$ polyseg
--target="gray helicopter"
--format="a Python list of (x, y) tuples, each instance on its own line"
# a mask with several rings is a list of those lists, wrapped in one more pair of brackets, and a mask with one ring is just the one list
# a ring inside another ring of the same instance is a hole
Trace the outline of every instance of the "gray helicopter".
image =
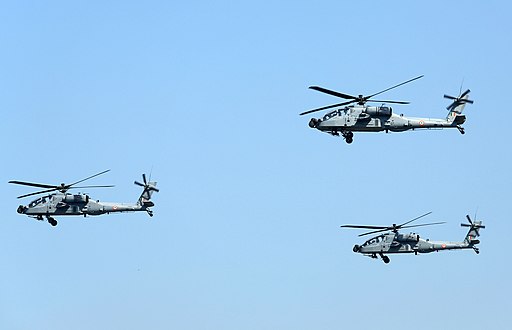
[[(308, 88), (327, 94), (349, 100), (345, 102), (335, 104), (303, 112), (299, 115), (304, 115), (315, 112), (332, 108), (338, 108), (327, 113), (321, 118), (312, 118), (309, 123), (309, 127), (314, 128), (335, 136), (342, 136), (348, 144), (353, 143), (353, 132), (399, 132), (418, 129), (449, 128), (457, 128), (462, 135), (466, 132), (462, 126), (466, 119), (462, 112), (466, 104), (475, 102), (468, 99), (470, 91), (469, 89), (455, 97), (445, 94), (444, 97), (453, 101), (447, 108), (449, 112), (445, 119), (437, 118), (425, 118), (407, 117), (402, 114), (395, 114), (390, 106), (385, 106), (384, 103), (401, 104), (409, 104), (409, 102), (403, 101), (376, 100), (372, 98), (385, 92), (423, 77), (422, 75), (368, 96), (359, 95), (354, 96), (338, 92), (317, 86), (311, 86)], [(367, 106), (366, 102), (376, 102), (384, 104), (380, 106)]]
[(17, 198), (22, 198), (35, 195), (49, 193), (48, 195), (36, 199), (32, 201), (26, 206), (22, 205), (18, 206), (17, 212), (39, 220), (44, 220), (44, 217), (53, 227), (58, 224), (53, 216), (82, 216), (107, 214), (117, 212), (128, 212), (143, 211), (147, 212), (149, 216), (153, 216), (153, 211), (149, 208), (155, 205), (151, 200), (152, 193), (160, 191), (156, 187), (156, 182), (147, 179), (145, 174), (142, 175), (144, 184), (137, 181), (133, 182), (139, 186), (143, 187), (143, 191), (136, 203), (127, 203), (101, 202), (98, 200), (94, 200), (87, 194), (82, 193), (72, 194), (67, 191), (71, 189), (88, 188), (96, 188), (113, 187), (112, 185), (74, 186), (77, 184), (110, 171), (111, 170), (107, 170), (70, 184), (51, 185), (19, 181), (9, 181), (9, 183), (34, 187), (44, 188), (45, 190), (35, 192), (19, 196)]
[(436, 251), (463, 249), (473, 249), (478, 255), (479, 251), (476, 245), (480, 243), (479, 238), (479, 228), (485, 228), (480, 221), (472, 221), (468, 214), (466, 217), (470, 224), (462, 223), (461, 226), (466, 227), (470, 227), (467, 234), (462, 242), (435, 241), (421, 238), (417, 233), (399, 234), (399, 229), (441, 224), (445, 222), (430, 223), (414, 225), (408, 225), (408, 224), (425, 216), (430, 214), (431, 211), (418, 217), (399, 225), (385, 226), (349, 225), (341, 225), (342, 228), (372, 229), (370, 231), (357, 236), (364, 236), (381, 232), (387, 232), (371, 238), (361, 245), (355, 245), (352, 251), (374, 258), (381, 257), (385, 264), (390, 262), (389, 257), (385, 254), (412, 253), (416, 255), (419, 253), (428, 253)]

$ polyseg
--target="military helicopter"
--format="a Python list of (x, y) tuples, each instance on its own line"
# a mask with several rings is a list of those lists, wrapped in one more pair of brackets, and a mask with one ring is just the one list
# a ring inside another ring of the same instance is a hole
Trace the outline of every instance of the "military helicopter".
[(20, 181), (9, 181), (9, 183), (34, 187), (44, 188), (44, 190), (31, 193), (19, 196), (16, 198), (22, 198), (35, 195), (49, 193), (48, 195), (35, 199), (26, 206), (22, 205), (18, 207), (17, 212), (39, 220), (44, 220), (44, 218), (53, 226), (57, 226), (57, 221), (53, 216), (72, 216), (83, 215), (81, 216), (107, 214), (117, 212), (123, 212), (146, 211), (149, 216), (153, 216), (153, 211), (149, 208), (155, 205), (151, 200), (152, 193), (160, 191), (156, 187), (156, 182), (146, 179), (146, 175), (142, 173), (143, 183), (136, 181), (134, 183), (139, 186), (143, 187), (143, 191), (136, 203), (125, 203), (101, 202), (98, 200), (94, 200), (87, 194), (82, 193), (72, 194), (67, 191), (71, 189), (88, 188), (97, 188), (114, 187), (111, 185), (75, 186), (77, 184), (108, 172), (111, 170), (107, 170), (70, 184), (51, 185)]
[(479, 231), (480, 228), (486, 228), (482, 225), (482, 221), (472, 221), (469, 215), (465, 215), (469, 223), (462, 223), (461, 226), (470, 228), (463, 242), (433, 241), (421, 238), (417, 233), (401, 234), (398, 232), (400, 229), (441, 224), (445, 222), (428, 223), (415, 225), (408, 225), (408, 224), (432, 213), (433, 212), (429, 212), (418, 217), (399, 225), (385, 226), (351, 225), (342, 225), (341, 228), (347, 228), (370, 229), (370, 231), (357, 236), (364, 236), (381, 232), (386, 232), (370, 239), (361, 245), (355, 245), (352, 251), (374, 258), (381, 257), (384, 263), (389, 263), (391, 259), (385, 254), (412, 253), (416, 255), (419, 253), (428, 253), (436, 251), (460, 249), (473, 249), (478, 255), (479, 251), (476, 245), (481, 242), (476, 238), (480, 236)]
[[(453, 101), (447, 108), (449, 112), (445, 119), (429, 118), (421, 118), (407, 117), (402, 114), (395, 114), (390, 106), (385, 106), (384, 103), (401, 104), (409, 104), (409, 102), (403, 101), (376, 100), (372, 98), (378, 95), (423, 77), (422, 75), (376, 93), (366, 96), (361, 95), (355, 96), (338, 92), (317, 86), (311, 86), (308, 88), (327, 94), (349, 100), (349, 101), (326, 106), (303, 112), (299, 115), (304, 115), (318, 111), (336, 108), (338, 108), (324, 115), (323, 118), (312, 118), (309, 123), (309, 127), (314, 128), (337, 137), (341, 134), (345, 141), (349, 144), (353, 142), (353, 132), (399, 132), (418, 129), (445, 128), (457, 128), (461, 134), (465, 133), (464, 129), (461, 125), (465, 122), (466, 118), (462, 113), (466, 103), (474, 103), (469, 97), (470, 90), (460, 93), (458, 97), (447, 95), (443, 96)], [(384, 104), (380, 106), (367, 106), (366, 102), (374, 102)]]

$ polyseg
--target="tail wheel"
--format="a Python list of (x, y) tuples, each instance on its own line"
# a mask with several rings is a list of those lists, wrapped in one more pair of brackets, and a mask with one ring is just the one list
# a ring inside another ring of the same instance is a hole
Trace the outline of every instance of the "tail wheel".
[(390, 261), (389, 257), (387, 256), (382, 256), (382, 259), (385, 264), (388, 264)]

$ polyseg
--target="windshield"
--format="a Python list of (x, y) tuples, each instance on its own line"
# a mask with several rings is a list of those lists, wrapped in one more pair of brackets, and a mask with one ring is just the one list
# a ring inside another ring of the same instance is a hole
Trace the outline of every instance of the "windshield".
[(384, 235), (379, 235), (381, 236), (374, 237), (365, 242), (362, 246), (365, 246), (373, 244), (377, 244), (383, 241), (384, 239)]
[(39, 198), (33, 201), (29, 204), (29, 207), (32, 207), (37, 206), (37, 205), (46, 203), (46, 197), (43, 197)]
[(330, 112), (325, 115), (324, 114), (323, 120), (327, 120), (331, 118), (340, 114), (340, 110), (335, 110), (331, 112)]

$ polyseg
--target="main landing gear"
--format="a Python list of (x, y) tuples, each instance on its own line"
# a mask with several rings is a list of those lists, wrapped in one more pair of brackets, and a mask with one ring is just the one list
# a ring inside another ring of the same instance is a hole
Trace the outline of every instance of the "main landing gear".
[(353, 132), (350, 132), (344, 131), (343, 130), (342, 135), (345, 139), (346, 143), (351, 144), (353, 141)]

